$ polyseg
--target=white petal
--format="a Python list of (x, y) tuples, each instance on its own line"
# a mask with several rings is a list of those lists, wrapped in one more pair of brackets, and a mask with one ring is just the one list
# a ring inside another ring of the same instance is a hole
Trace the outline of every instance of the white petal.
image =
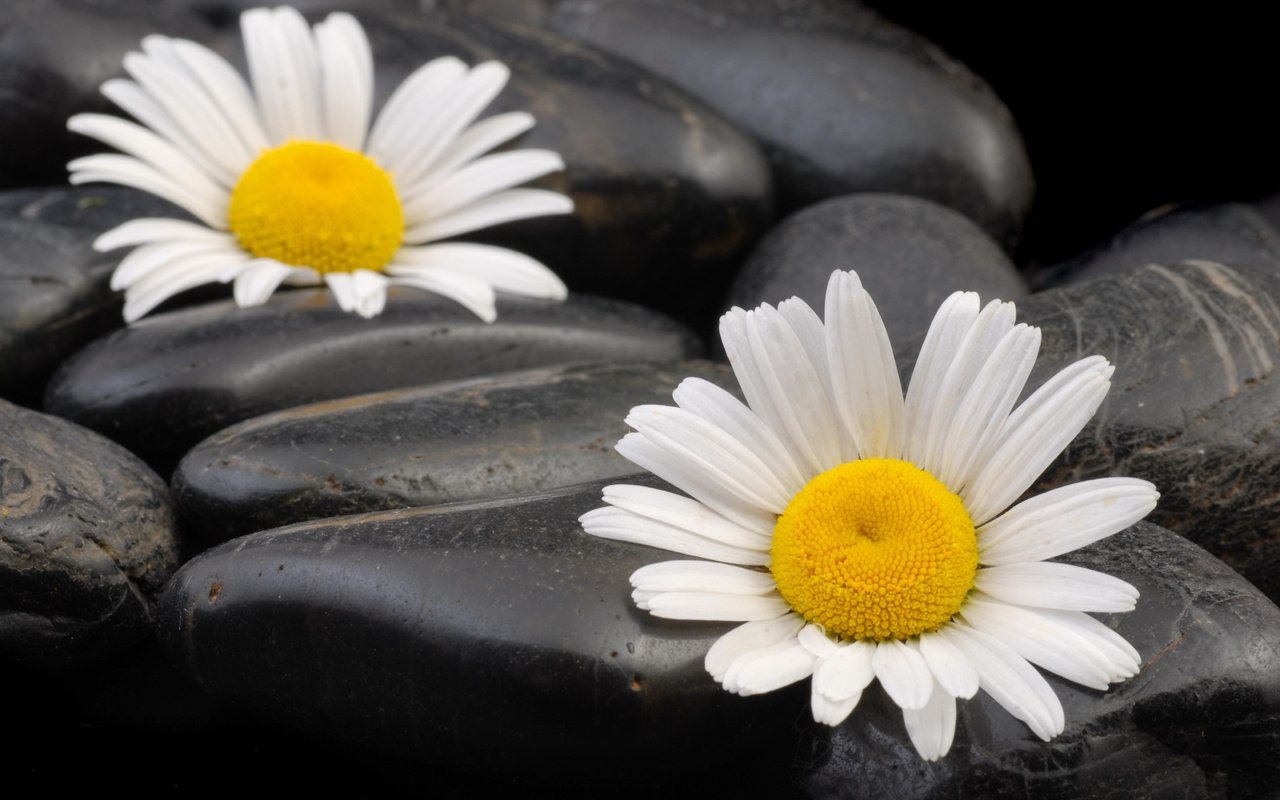
[(790, 614), (774, 619), (749, 622), (733, 629), (718, 639), (708, 650), (704, 662), (707, 670), (717, 682), (722, 682), (730, 666), (739, 658), (754, 651), (763, 650), (784, 641), (794, 641), (797, 631), (805, 624), (798, 615)]
[(673, 393), (673, 398), (680, 407), (708, 421), (716, 424), (748, 448), (775, 473), (789, 495), (793, 495), (803, 488), (806, 481), (786, 447), (769, 426), (729, 392), (703, 379), (690, 377), (683, 380)]
[(1127, 660), (1116, 661), (1091, 644), (1090, 640), (1059, 624), (1038, 614), (1035, 609), (1026, 609), (993, 600), (977, 592), (968, 598), (961, 614), (967, 623), (1003, 642), (1025, 659), (1069, 680), (1094, 689), (1105, 690), (1110, 683), (1128, 677), (1130, 664)]
[(373, 91), (373, 65), (369, 44), (362, 28), (354, 18), (345, 13), (333, 13), (315, 27), (314, 32), (321, 73), (324, 125), (329, 139), (355, 152), (362, 152), (371, 115)]
[(940, 629), (938, 633), (946, 638), (966, 655), (978, 673), (981, 687), (1014, 717), (1026, 723), (1037, 736), (1046, 742), (1062, 731), (1065, 723), (1061, 702), (1041, 675), (1024, 659), (1006, 645), (988, 635), (958, 623), (952, 623)]
[(260, 115), (272, 145), (282, 145), (291, 138), (316, 141), (324, 138), (320, 113), (319, 67), (315, 44), (308, 26), (296, 10), (288, 7), (273, 9), (252, 9), (241, 15), (241, 29), (252, 82)]
[(981, 568), (977, 572), (974, 586), (995, 598), (1016, 605), (1067, 610), (1107, 612), (1127, 612), (1135, 608), (1139, 593), (1131, 584), (1109, 575), (1082, 567), (1054, 562), (1027, 562)]
[(902, 391), (891, 344), (877, 308), (854, 274), (836, 271), (830, 277), (826, 298), (825, 320), (827, 335), (827, 353), (836, 408), (863, 458), (900, 458), (905, 445), (905, 410)]
[(598, 537), (639, 544), (697, 557), (706, 558), (728, 563), (752, 566), (766, 566), (769, 562), (769, 555), (767, 551), (734, 546), (661, 521), (640, 516), (618, 508), (605, 507), (592, 510), (579, 518), (585, 532)]
[(91, 182), (108, 182), (132, 187), (151, 193), (178, 205), (212, 227), (221, 230), (226, 230), (227, 213), (225, 197), (199, 193), (133, 157), (110, 154), (99, 154), (76, 159), (68, 164), (70, 184), (79, 185)]
[(732, 663), (726, 673), (723, 688), (743, 696), (748, 696), (766, 693), (803, 679), (812, 674), (815, 660), (807, 650), (794, 641), (785, 641), (771, 647), (743, 655)]
[(886, 640), (877, 645), (871, 662), (873, 671), (888, 695), (899, 707), (920, 709), (926, 704), (932, 691), (934, 681), (927, 665), (919, 653), (902, 642), (894, 640)]
[(1113, 667), (1117, 679), (1132, 677), (1138, 673), (1142, 660), (1135, 648), (1118, 633), (1098, 620), (1082, 612), (1041, 609), (1035, 609), (1031, 612), (1053, 623), (1061, 626), (1086, 640), (1102, 654)]
[[(827, 354), (827, 332), (822, 320), (810, 306), (798, 297), (793, 297), (779, 303), (777, 307), (778, 312), (793, 330), (813, 365), (826, 392), (831, 409), (838, 409)], [(858, 459), (858, 451), (851, 435), (845, 426), (837, 426), (840, 437), (841, 463)]]
[(745, 502), (714, 479), (697, 465), (672, 454), (640, 434), (629, 433), (615, 445), (616, 452), (636, 464), (672, 484), (721, 515), (745, 528), (758, 531), (776, 524), (776, 515)]
[(404, 219), (406, 227), (412, 228), (441, 218), (487, 197), (564, 168), (564, 162), (558, 154), (548, 150), (519, 150), (493, 154), (479, 159), (443, 178), (440, 182), (414, 197), (405, 189)]
[(421, 66), (402, 82), (387, 101), (374, 123), (368, 139), (367, 152), (383, 166), (394, 174), (399, 168), (421, 126), (415, 120), (427, 118), (438, 111), (441, 99), (449, 94), (468, 72), (466, 65), (458, 59), (451, 56), (443, 56)]
[(918, 648), (936, 681), (953, 697), (968, 699), (974, 696), (979, 688), (979, 676), (966, 656), (947, 639), (932, 632), (920, 635), (918, 642)]
[(199, 80), (210, 97), (220, 110), (243, 145), (243, 151), (251, 158), (256, 158), (261, 151), (269, 147), (269, 142), (250, 89), (241, 75), (221, 57), (203, 45), (187, 40), (175, 40), (174, 52), (186, 65), (189, 72)]
[(875, 644), (863, 641), (855, 641), (839, 648), (837, 652), (823, 658), (816, 667), (814, 677), (814, 689), (833, 702), (837, 702), (852, 699), (856, 700), (875, 677), (873, 658), (878, 648)]
[(975, 476), (960, 494), (975, 524), (982, 525), (1007, 507), (1023, 493), (1079, 432), (1094, 414), (1110, 387), (1109, 378), (1113, 369), (1103, 358), (1090, 357), (1062, 371), (1033, 394), (1012, 414), (1003, 426), (984, 465), (979, 465)]
[(1041, 340), (1040, 330), (1020, 323), (1002, 337), (958, 405), (954, 415), (943, 434), (937, 478), (957, 491), (965, 485), (976, 464), (984, 464), (984, 458), (1017, 400), (1036, 360)]
[(413, 126), (408, 130), (409, 145), (397, 154), (394, 168), (388, 164), (398, 187), (405, 195), (416, 196), (429, 186), (422, 180), (438, 161), (442, 154), (499, 94), (509, 78), (509, 70), (500, 62), (484, 62), (473, 68), (447, 92), (441, 96), (439, 103), (422, 111), (430, 112), (409, 118), (408, 123)]
[(749, 529), (727, 519), (696, 500), (659, 489), (615, 483), (603, 488), (603, 497), (606, 502), (639, 515), (660, 521), (734, 546), (765, 551), (771, 546), (773, 525)]
[(560, 193), (537, 189), (511, 189), (481, 199), (442, 217), (411, 227), (407, 227), (403, 238), (406, 243), (419, 244), (443, 239), (513, 221), (544, 216), (573, 213), (574, 205), (570, 198)]
[(485, 153), (532, 128), (535, 123), (534, 117), (526, 112), (515, 111), (500, 114), (481, 120), (464, 131), (441, 152), (435, 163), (418, 183), (424, 186), (429, 186)]
[(905, 410), (907, 433), (906, 458), (924, 468), (932, 435), (931, 422), (934, 409), (939, 405), (944, 379), (967, 333), (977, 319), (979, 312), (979, 299), (977, 294), (969, 292), (956, 292), (947, 298), (936, 313), (921, 348), (906, 395)]
[(625, 419), (626, 423), (655, 445), (667, 452), (671, 458), (683, 460), (690, 468), (698, 470), (743, 501), (765, 511), (780, 514), (791, 500), (791, 494), (766, 463), (717, 425), (681, 408), (656, 405), (645, 405), (634, 407)]
[(414, 247), (402, 247), (385, 270), (390, 275), (399, 274), (408, 266), (446, 267), (454, 271), (464, 272), (488, 284), (495, 290), (528, 297), (561, 300), (567, 297), (567, 288), (556, 274), (536, 260), (522, 253), (495, 246), (467, 243), (448, 243)]
[(331, 272), (323, 275), (325, 283), (333, 294), (341, 310), (349, 313), (355, 311), (357, 300), (351, 274), (347, 272)]
[(703, 591), (724, 594), (763, 595), (773, 592), (777, 587), (770, 573), (746, 569), (727, 564), (704, 561), (668, 561), (648, 565), (635, 571), (630, 578), (633, 587), (649, 592), (668, 592)]
[(249, 256), (231, 243), (201, 240), (182, 240), (142, 245), (125, 256), (113, 272), (110, 285), (113, 290), (127, 289), (154, 274), (171, 270), (180, 262), (186, 261), (194, 257), (221, 253), (228, 262), (248, 260)]
[(816, 682), (811, 687), (810, 705), (814, 721), (823, 724), (834, 727), (842, 723), (853, 712), (861, 698), (860, 692), (850, 697), (838, 701), (830, 699), (818, 692)]
[(355, 311), (364, 318), (371, 318), (381, 313), (385, 306), (387, 294), (388, 279), (380, 273), (365, 269), (357, 269), (352, 274), (352, 285), (356, 298)]
[(790, 606), (776, 592), (763, 596), (690, 591), (686, 592), (665, 592), (653, 596), (641, 607), (658, 617), (674, 619), (712, 621), (750, 621), (776, 618), (791, 612)]
[(303, 268), (290, 267), (270, 259), (259, 259), (251, 262), (235, 276), (234, 297), (237, 305), (243, 308), (264, 304), (287, 276), (297, 273), (315, 273)]
[(979, 528), (980, 563), (993, 565), (1043, 560), (1067, 553), (1123, 530), (1143, 518), (1153, 510), (1159, 497), (1155, 487), (1147, 481), (1133, 478), (1105, 478), (1062, 486), (1024, 501)]
[[(221, 273), (227, 269), (233, 258), (224, 253), (195, 255), (171, 263), (170, 268), (149, 273), (126, 290), (123, 314), (126, 322), (134, 322), (171, 297), (196, 286), (218, 281)], [(249, 257), (242, 253), (235, 257), (247, 262)]]
[(948, 753), (954, 738), (956, 715), (956, 700), (940, 685), (935, 685), (927, 704), (919, 710), (903, 708), (904, 723), (909, 737), (921, 757), (927, 761), (935, 761)]
[(486, 282), (460, 271), (448, 269), (399, 269), (390, 282), (394, 285), (410, 286), (439, 294), (459, 303), (485, 322), (492, 322), (497, 318), (496, 301), (493, 290)]
[(797, 634), (797, 641), (816, 657), (822, 659), (832, 656), (841, 649), (842, 645), (838, 643), (829, 636), (821, 625), (815, 624), (808, 624)]
[(138, 218), (126, 222), (100, 235), (92, 245), (97, 252), (105, 252), (123, 247), (165, 242), (194, 241), (224, 244), (235, 247), (235, 236), (211, 229), (203, 225), (182, 220), (161, 218)]

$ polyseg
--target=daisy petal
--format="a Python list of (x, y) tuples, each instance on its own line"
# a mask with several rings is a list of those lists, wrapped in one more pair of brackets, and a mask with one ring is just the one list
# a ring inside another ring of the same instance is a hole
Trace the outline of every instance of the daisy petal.
[(974, 586), (995, 599), (1016, 605), (1067, 610), (1105, 612), (1127, 612), (1135, 608), (1139, 593), (1131, 584), (1109, 575), (1082, 567), (1054, 562), (1030, 562), (988, 567), (977, 570)]
[[(183, 62), (192, 76), (199, 80), (211, 99), (221, 111), (243, 147), (243, 151), (250, 159), (255, 158), (260, 151), (269, 147), (269, 142), (250, 89), (238, 72), (220, 56), (201, 44), (187, 40), (174, 40), (174, 52)], [(235, 170), (239, 172), (249, 165), (247, 161)]]
[(241, 15), (241, 27), (250, 74), (260, 115), (273, 145), (283, 144), (291, 138), (315, 141), (324, 139), (321, 126), (318, 57), (310, 29), (297, 11), (289, 6), (274, 9), (252, 9)]
[(110, 285), (113, 290), (126, 289), (156, 273), (182, 268), (180, 263), (194, 257), (222, 253), (225, 257), (224, 261), (248, 260), (247, 254), (227, 242), (200, 240), (180, 240), (140, 246), (125, 256), (112, 274)]
[(842, 723), (855, 709), (861, 698), (860, 692), (850, 697), (838, 701), (832, 700), (819, 693), (815, 682), (811, 687), (811, 697), (810, 701), (812, 715), (815, 722), (833, 727)]
[(727, 563), (761, 567), (770, 563), (767, 551), (734, 546), (661, 521), (640, 516), (618, 508), (606, 507), (592, 510), (579, 518), (584, 530), (592, 536), (644, 545), (692, 556), (711, 559)]
[(438, 108), (440, 99), (448, 94), (468, 72), (466, 65), (458, 59), (451, 56), (444, 56), (422, 65), (400, 84), (387, 101), (374, 123), (369, 135), (367, 152), (394, 175), (401, 166), (400, 162), (419, 126), (412, 122), (415, 118), (432, 114)]
[(790, 614), (774, 619), (749, 622), (735, 628), (719, 638), (710, 648), (705, 657), (705, 666), (709, 674), (718, 682), (722, 682), (730, 666), (739, 658), (754, 651), (763, 650), (784, 641), (793, 640), (805, 622), (797, 615)]
[(407, 227), (403, 238), (406, 243), (419, 244), (443, 239), (513, 221), (544, 216), (573, 213), (574, 205), (570, 198), (557, 192), (535, 189), (510, 189), (481, 199), (442, 217), (411, 227)]
[(385, 306), (387, 294), (388, 279), (380, 273), (365, 269), (359, 269), (352, 272), (352, 285), (356, 299), (355, 311), (364, 318), (371, 318), (381, 313)]
[(1118, 633), (1098, 620), (1083, 612), (1042, 609), (1036, 609), (1032, 612), (1054, 624), (1060, 625), (1086, 640), (1104, 655), (1115, 670), (1118, 678), (1132, 677), (1138, 673), (1142, 660), (1136, 649)]
[(1103, 358), (1091, 357), (1065, 369), (1029, 397), (1005, 422), (982, 466), (961, 494), (975, 524), (982, 525), (1007, 507), (1022, 494), (1075, 437), (1094, 414), (1110, 387), (1109, 379), (1113, 369)]
[(909, 738), (922, 758), (927, 761), (935, 761), (947, 754), (953, 741), (956, 721), (956, 701), (939, 685), (935, 685), (927, 703), (920, 710), (903, 708), (904, 722)]
[(625, 419), (626, 423), (651, 442), (665, 450), (671, 457), (680, 459), (754, 507), (777, 514), (783, 512), (792, 495), (769, 466), (747, 447), (717, 425), (681, 408), (656, 405), (642, 405), (632, 409)]
[(655, 616), (674, 619), (713, 621), (736, 621), (741, 622), (776, 618), (791, 612), (790, 606), (775, 592), (766, 596), (689, 591), (685, 592), (665, 592), (652, 596), (642, 607)]
[(981, 564), (994, 565), (1045, 560), (1072, 551), (1125, 529), (1143, 518), (1153, 510), (1159, 497), (1155, 487), (1147, 481), (1133, 478), (1104, 478), (1062, 486), (1028, 499), (982, 526), (978, 531)]
[(966, 655), (978, 673), (981, 687), (1014, 717), (1026, 723), (1040, 739), (1047, 741), (1064, 730), (1065, 720), (1061, 703), (1045, 680), (1028, 662), (1007, 646), (988, 635), (958, 623), (950, 623), (937, 632), (946, 638)]
[(182, 220), (162, 218), (142, 218), (128, 221), (100, 235), (93, 243), (93, 248), (99, 252), (106, 252), (123, 247), (157, 243), (187, 241), (191, 242), (218, 243), (235, 246), (235, 240), (232, 235), (211, 229), (205, 226)]
[(932, 633), (925, 633), (919, 637), (918, 648), (936, 681), (951, 697), (967, 699), (973, 697), (979, 689), (979, 676), (966, 656), (947, 639)]
[(554, 151), (525, 149), (494, 154), (478, 159), (450, 174), (421, 194), (406, 200), (404, 208), (405, 226), (412, 228), (440, 218), (482, 199), (544, 175), (564, 169), (564, 161)]
[(727, 519), (696, 500), (659, 489), (615, 483), (603, 488), (603, 498), (607, 503), (639, 515), (664, 522), (737, 547), (768, 550), (771, 544), (772, 525), (749, 529)]
[(197, 286), (218, 281), (235, 257), (247, 262), (248, 256), (242, 253), (232, 257), (225, 253), (193, 255), (173, 261), (168, 269), (153, 271), (139, 280), (126, 291), (123, 315), (126, 322), (130, 323), (140, 318), (171, 297)]
[(451, 174), (460, 167), (509, 140), (531, 129), (535, 123), (534, 116), (525, 112), (516, 111), (495, 115), (478, 122), (463, 132), (441, 152), (436, 162), (420, 181), (420, 185), (428, 186)]
[(1006, 604), (982, 599), (981, 595), (968, 597), (961, 615), (967, 624), (986, 633), (1005, 644), (1023, 658), (1069, 680), (1094, 689), (1105, 690), (1111, 681), (1112, 673), (1106, 660), (1099, 652), (1082, 639), (1047, 622), (1030, 611)]
[(459, 271), (443, 269), (423, 269), (417, 270), (402, 269), (389, 281), (394, 285), (410, 286), (439, 294), (462, 305), (485, 322), (492, 322), (497, 318), (496, 299), (493, 289), (490, 285), (479, 279)]
[(197, 193), (170, 177), (134, 158), (112, 154), (99, 154), (76, 159), (68, 164), (70, 184), (77, 185), (92, 182), (106, 182), (129, 186), (155, 195), (178, 205), (203, 221), (211, 227), (221, 230), (226, 228), (226, 208), (219, 204), (218, 198)]
[(905, 412), (907, 433), (906, 457), (924, 469), (932, 432), (932, 410), (938, 405), (944, 379), (966, 334), (978, 318), (979, 310), (979, 298), (975, 293), (957, 292), (948, 297), (933, 318), (920, 352), (906, 393)]
[(806, 678), (812, 674), (815, 660), (811, 653), (794, 641), (785, 641), (766, 649), (746, 654), (733, 662), (726, 674), (724, 685), (726, 689), (742, 696), (748, 696), (766, 693)]
[(814, 671), (814, 689), (830, 700), (837, 702), (850, 699), (856, 700), (875, 677), (873, 661), (878, 646), (864, 641), (855, 641), (843, 646), (834, 653), (823, 658)]
[(259, 259), (251, 262), (238, 272), (234, 279), (233, 295), (237, 305), (244, 308), (262, 305), (289, 275), (300, 272), (315, 274), (313, 271), (287, 266), (271, 259)]
[(634, 588), (652, 592), (683, 592), (703, 590), (709, 592), (726, 594), (762, 595), (772, 592), (777, 588), (770, 574), (727, 564), (704, 561), (668, 561), (648, 565), (635, 571), (630, 579)]
[[(821, 319), (811, 307), (797, 296), (778, 303), (777, 309), (779, 314), (793, 330), (817, 372), (826, 394), (830, 408), (837, 409), (837, 404), (828, 361), (826, 329)], [(857, 447), (845, 426), (837, 426), (840, 440), (841, 463), (854, 460), (858, 457)]]
[(898, 458), (903, 454), (905, 439), (903, 394), (891, 345), (883, 323), (875, 305), (854, 274), (836, 271), (832, 274), (827, 288), (825, 313), (828, 362), (830, 366), (834, 403), (862, 458)]
[(797, 636), (797, 641), (819, 659), (830, 657), (840, 650), (842, 646), (828, 636), (821, 625), (813, 624), (807, 624)]
[(321, 74), (324, 126), (329, 138), (338, 144), (357, 152), (362, 151), (372, 109), (373, 72), (372, 57), (367, 39), (362, 28), (348, 13), (333, 13), (315, 27), (314, 32)]
[(528, 297), (562, 300), (567, 296), (567, 288), (557, 275), (541, 263), (526, 255), (509, 249), (487, 245), (467, 243), (448, 243), (414, 247), (402, 247), (386, 270), (389, 275), (396, 275), (405, 267), (413, 266), (444, 267), (468, 273), (492, 286), (495, 290)]
[(333, 294), (335, 300), (343, 311), (353, 312), (357, 304), (357, 300), (351, 274), (346, 272), (331, 272), (323, 275), (325, 283)]
[(901, 641), (887, 640), (877, 644), (871, 663), (875, 675), (888, 695), (900, 708), (922, 709), (928, 701), (934, 684), (932, 675), (921, 654)]

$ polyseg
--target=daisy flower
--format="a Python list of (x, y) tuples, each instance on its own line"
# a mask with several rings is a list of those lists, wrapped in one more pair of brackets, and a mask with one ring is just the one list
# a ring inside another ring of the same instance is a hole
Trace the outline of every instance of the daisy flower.
[(906, 731), (921, 756), (932, 761), (947, 753), (954, 735), (957, 698), (971, 698), (980, 688), (1045, 741), (1064, 730), (1063, 706), (1036, 666), (1099, 691), (1138, 672), (1141, 658), (1121, 636), (1086, 613), (1132, 611), (1139, 592), (1125, 581), (1091, 570), (1047, 560), (1127, 528), (1153, 510), (1159, 493), (1145, 480), (1113, 477), (1067, 485), (1013, 504), (1090, 419), (1108, 390), (1112, 365), (1095, 355), (1064, 368), (1014, 409), (1039, 351), (1040, 329), (1014, 323), (1014, 305), (996, 301), (981, 308), (975, 293), (955, 293), (940, 307), (925, 340), (904, 400), (884, 323), (854, 273), (835, 272), (828, 285), (824, 322), (800, 299), (724, 314), (719, 333), (748, 404), (707, 381), (689, 377), (673, 392), (677, 407), (650, 405), (633, 408), (616, 451), (690, 495), (621, 484), (604, 489), (605, 506), (580, 518), (589, 534), (661, 548), (708, 560), (674, 560), (644, 566), (631, 576), (636, 605), (662, 618), (743, 622), (715, 642), (705, 656), (706, 670), (729, 691), (752, 696), (810, 677), (813, 719), (834, 726), (846, 720), (873, 679), (902, 710)]
[(263, 304), (280, 284), (327, 284), (341, 308), (370, 318), (382, 311), (388, 285), (418, 287), (453, 299), (486, 321), (496, 318), (494, 290), (538, 298), (565, 299), (566, 287), (548, 268), (529, 257), (507, 249), (476, 244), (433, 242), (504, 222), (572, 211), (572, 200), (559, 193), (516, 186), (565, 167), (556, 152), (530, 149), (484, 154), (532, 127), (532, 115), (511, 111), (474, 122), (505, 85), (510, 72), (499, 62), (486, 62), (471, 68), (452, 56), (436, 59), (419, 68), (397, 88), (371, 126), (374, 72), (369, 43), (357, 20), (337, 12), (312, 28), (294, 8), (248, 10), (240, 19), (252, 87), (222, 58), (198, 43), (153, 34), (123, 60), (131, 80), (107, 80), (101, 92), (142, 124), (99, 113), (71, 116), (68, 128), (114, 147), (126, 154), (97, 154), (69, 162), (72, 184), (103, 181), (135, 187), (171, 201), (200, 220), (134, 219), (102, 235), (94, 244), (99, 251), (135, 246), (113, 272), (111, 286), (125, 291), (124, 318), (131, 323), (177, 293), (205, 283), (234, 281), (234, 298), (241, 307)]

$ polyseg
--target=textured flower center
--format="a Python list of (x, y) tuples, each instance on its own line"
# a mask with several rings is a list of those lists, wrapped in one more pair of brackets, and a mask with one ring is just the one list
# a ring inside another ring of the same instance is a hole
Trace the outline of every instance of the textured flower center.
[(893, 459), (866, 459), (843, 464), (814, 477), (792, 500), (775, 525), (770, 568), (783, 598), (805, 619), (847, 639), (904, 639), (941, 626), (959, 610), (974, 581), (978, 557), (975, 528), (961, 500), (931, 474), (909, 463)]
[(390, 175), (368, 156), (331, 143), (303, 141), (294, 141), (262, 153), (242, 175), (231, 196), (228, 224), (243, 248), (256, 257), (274, 259), (287, 265), (309, 267), (321, 273), (354, 271), (358, 269), (381, 270), (401, 246), (404, 224), (402, 208)]

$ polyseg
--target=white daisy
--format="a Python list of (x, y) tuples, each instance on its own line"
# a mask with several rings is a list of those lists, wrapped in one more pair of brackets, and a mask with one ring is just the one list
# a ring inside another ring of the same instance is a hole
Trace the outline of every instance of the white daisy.
[(1095, 355), (1065, 368), (1013, 409), (1038, 354), (1040, 329), (1014, 323), (1014, 304), (995, 301), (982, 308), (973, 293), (956, 293), (945, 302), (931, 325), (904, 400), (888, 337), (875, 306), (853, 272), (831, 275), (823, 321), (799, 298), (749, 311), (735, 308), (721, 318), (720, 335), (748, 405), (703, 379), (688, 378), (673, 393), (677, 406), (634, 407), (617, 451), (691, 496), (624, 484), (604, 489), (605, 506), (580, 518), (588, 534), (676, 551), (706, 560), (657, 562), (633, 573), (634, 601), (649, 613), (666, 618), (744, 622), (709, 648), (705, 668), (727, 689), (742, 695), (764, 693), (811, 676), (813, 717), (832, 726), (846, 719), (874, 678), (903, 712), (907, 733), (922, 757), (933, 761), (949, 751), (954, 733), (957, 700), (983, 689), (1044, 741), (1064, 730), (1062, 703), (1032, 664), (1099, 691), (1138, 672), (1141, 658), (1121, 636), (1084, 612), (1132, 611), (1139, 592), (1125, 581), (1085, 568), (1046, 561), (1122, 530), (1152, 511), (1159, 493), (1143, 479), (1109, 478), (1060, 487), (1012, 506), (1093, 415), (1109, 387), (1112, 365)]
[(369, 318), (383, 310), (388, 285), (414, 286), (452, 298), (488, 322), (496, 317), (494, 290), (538, 298), (564, 299), (566, 287), (550, 270), (530, 257), (504, 248), (466, 243), (429, 243), (504, 222), (572, 211), (572, 201), (561, 193), (515, 186), (565, 167), (556, 152), (528, 149), (483, 155), (533, 126), (530, 114), (512, 111), (474, 122), (506, 84), (509, 72), (500, 62), (485, 62), (471, 69), (454, 57), (439, 58), (421, 67), (399, 86), (371, 126), (374, 69), (365, 32), (351, 15), (336, 12), (312, 29), (295, 9), (249, 10), (240, 18), (252, 87), (222, 58), (196, 42), (153, 35), (123, 61), (131, 80), (108, 80), (101, 92), (143, 124), (101, 114), (77, 114), (68, 120), (68, 129), (97, 139), (128, 154), (95, 154), (69, 163), (72, 184), (101, 180), (139, 188), (178, 204), (204, 224), (155, 218), (132, 220), (102, 235), (94, 244), (100, 252), (135, 245), (113, 273), (112, 288), (125, 290), (125, 320), (136, 321), (170, 296), (204, 283), (234, 281), (234, 296), (240, 307), (262, 304), (280, 284), (326, 283), (342, 308)]

